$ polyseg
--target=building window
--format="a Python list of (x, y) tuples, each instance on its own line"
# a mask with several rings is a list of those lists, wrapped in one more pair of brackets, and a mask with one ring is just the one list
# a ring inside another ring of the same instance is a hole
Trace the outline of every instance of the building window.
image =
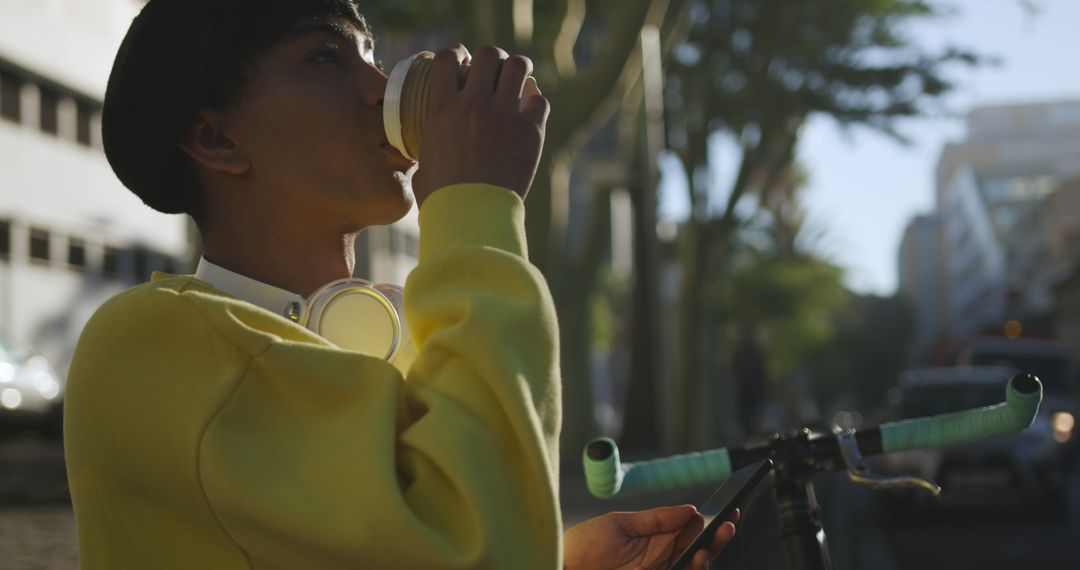
[(371, 230), (366, 230), (361, 232), (357, 235), (354, 248), (355, 256), (355, 260), (353, 276), (361, 278), (369, 278), (371, 270)]
[(76, 139), (79, 144), (86, 146), (92, 146), (92, 130), (93, 116), (96, 111), (94, 106), (84, 101), (77, 102), (77, 116)]
[(177, 275), (179, 272), (179, 264), (177, 260), (170, 256), (166, 256), (164, 259), (162, 269), (163, 272), (172, 275)]
[(389, 238), (388, 249), (391, 254), (396, 255), (404, 252), (403, 235), (392, 226), (388, 228)]
[(40, 228), (32, 228), (30, 231), (30, 259), (33, 261), (48, 262), (50, 259), (50, 235), (48, 231)]
[(10, 72), (0, 70), (0, 117), (17, 122), (21, 121), (21, 89), (22, 81), (17, 75)]
[(40, 128), (43, 132), (55, 135), (59, 133), (59, 106), (60, 96), (56, 91), (47, 87), (40, 86)]
[(10, 258), (11, 250), (11, 224), (9, 220), (0, 220), (0, 259), (7, 260)]
[(132, 250), (132, 255), (134, 270), (134, 278), (136, 282), (141, 282), (149, 280), (150, 252), (142, 247), (137, 247)]
[(120, 249), (110, 246), (105, 246), (103, 254), (102, 265), (102, 275), (107, 279), (115, 279), (119, 277), (120, 271)]
[(70, 238), (68, 245), (68, 264), (73, 268), (81, 271), (85, 269), (87, 264), (86, 257), (86, 246), (83, 240), (76, 238)]

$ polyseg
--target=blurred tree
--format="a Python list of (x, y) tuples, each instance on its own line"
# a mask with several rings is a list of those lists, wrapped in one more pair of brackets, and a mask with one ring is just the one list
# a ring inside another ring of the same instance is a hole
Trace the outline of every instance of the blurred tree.
[[(740, 419), (744, 434), (755, 430), (754, 418), (768, 399), (782, 403), (788, 412), (796, 412), (800, 406), (788, 388), (793, 378), (804, 372), (806, 362), (814, 359), (819, 351), (830, 343), (834, 335), (834, 315), (845, 307), (849, 296), (844, 287), (841, 269), (814, 255), (807, 245), (803, 199), (807, 178), (799, 164), (793, 161), (774, 176), (774, 186), (763, 197), (756, 213), (741, 227), (737, 237), (740, 247), (733, 253), (731, 277), (719, 286), (714, 301), (718, 309), (712, 325), (723, 346), (732, 349), (719, 351), (727, 358), (718, 359), (725, 372), (729, 372), (732, 385), (727, 391), (706, 390), (714, 398), (712, 405), (723, 405), (715, 399), (723, 394), (730, 401), (726, 414)], [(712, 425), (721, 432), (725, 425)]]
[[(535, 63), (537, 80), (553, 109), (548, 125), (544, 153), (528, 203), (527, 228), (531, 261), (545, 273), (559, 310), (564, 382), (563, 448), (573, 456), (594, 432), (588, 371), (590, 346), (589, 301), (597, 284), (604, 253), (599, 241), (609, 222), (604, 212), (595, 211), (582, 217), (588, 221), (580, 243), (569, 244), (567, 230), (571, 171), (575, 154), (600, 127), (607, 123), (627, 100), (634, 115), (645, 102), (629, 95), (642, 89), (642, 30), (649, 28), (658, 30), (662, 49), (669, 50), (674, 43), (683, 7), (690, 0), (627, 0), (620, 2), (573, 0), (457, 0), (442, 2), (370, 0), (365, 9), (393, 29), (412, 31), (452, 31), (469, 47), (493, 43), (512, 53), (527, 54)], [(638, 206), (637, 218), (655, 219), (655, 198), (642, 200), (642, 193), (655, 193), (655, 184), (646, 178), (641, 184), (628, 184)], [(606, 188), (599, 188), (590, 201), (593, 210), (606, 208)], [(650, 297), (655, 297), (655, 271), (646, 270), (643, 288)], [(635, 321), (635, 330), (652, 331), (658, 327), (648, 318)], [(630, 133), (629, 149), (638, 149), (644, 134), (624, 129)], [(641, 164), (640, 154), (624, 149), (635, 164)], [(654, 237), (634, 247), (651, 244)], [(632, 183), (636, 170), (626, 177)]]
[[(678, 446), (696, 445), (705, 425), (704, 412), (693, 404), (702, 392), (702, 384), (718, 372), (709, 362), (719, 335), (712, 329), (724, 314), (724, 298), (715, 291), (732, 277), (739, 230), (750, 217), (745, 214), (766, 205), (782, 213), (783, 197), (769, 194), (792, 186), (784, 184), (801, 128), (813, 113), (829, 116), (846, 126), (866, 125), (904, 142), (895, 125), (898, 119), (933, 113), (941, 97), (954, 87), (945, 74), (950, 64), (976, 65), (981, 59), (966, 51), (953, 48), (928, 54), (903, 33), (914, 21), (941, 15), (940, 9), (923, 0), (819, 0), (815, 2), (790, 2), (783, 0), (694, 0), (688, 7), (691, 23), (688, 40), (676, 52), (668, 77), (668, 112), (669, 144), (679, 158), (688, 181), (691, 214), (680, 235), (681, 288), (679, 297), (672, 440)], [(733, 142), (739, 153), (737, 172), (729, 188), (718, 189), (710, 168), (710, 147), (720, 136)]]
[[(465, 45), (473, 48), (486, 44), (496, 44), (510, 52), (527, 55), (534, 60), (538, 81), (553, 110), (548, 124), (543, 161), (529, 199), (528, 224), (531, 260), (544, 271), (550, 281), (559, 282), (565, 247), (570, 168), (574, 153), (613, 116), (631, 88), (638, 87), (642, 64), (639, 45), (642, 28), (652, 25), (670, 32), (677, 24), (677, 15), (688, 0), (629, 0), (620, 3), (579, 0), (456, 0), (445, 2), (428, 2), (393, 0), (371, 0), (364, 5), (381, 20), (397, 30), (454, 30)], [(581, 41), (587, 28), (587, 41)]]
[(835, 334), (828, 344), (817, 351), (815, 358), (806, 361), (807, 370), (811, 377), (815, 398), (825, 407), (843, 406), (861, 410), (869, 410), (881, 404), (886, 390), (896, 385), (900, 374), (908, 365), (908, 348), (915, 332), (914, 308), (902, 296), (851, 295), (845, 305), (834, 317)]
[(784, 258), (754, 254), (745, 265), (735, 270), (728, 284), (725, 301), (727, 308), (725, 312), (738, 328), (752, 326), (761, 337), (768, 348), (766, 371), (771, 378), (787, 378), (810, 359), (834, 337), (833, 315), (846, 304), (846, 293), (842, 281), (842, 271), (837, 267), (810, 255), (801, 255)]

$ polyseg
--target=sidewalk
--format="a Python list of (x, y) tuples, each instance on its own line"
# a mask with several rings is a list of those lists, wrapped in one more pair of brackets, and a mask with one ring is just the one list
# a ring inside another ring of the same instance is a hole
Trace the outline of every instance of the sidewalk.
[(0, 570), (78, 570), (77, 544), (74, 518), (70, 507), (57, 505), (53, 506), (40, 506), (0, 507)]

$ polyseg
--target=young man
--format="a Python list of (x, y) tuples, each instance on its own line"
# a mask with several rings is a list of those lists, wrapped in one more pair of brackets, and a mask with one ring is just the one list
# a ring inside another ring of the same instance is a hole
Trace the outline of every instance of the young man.
[[(150, 0), (131, 28), (117, 56), (106, 96), (102, 127), (108, 159), (122, 182), (155, 210), (193, 215), (203, 239), (204, 255), (195, 276), (162, 275), (109, 301), (86, 326), (71, 368), (66, 403), (66, 455), (84, 568), (559, 568), (616, 568), (665, 562), (701, 528), (701, 516), (688, 506), (600, 516), (562, 535), (557, 493), (560, 396), (554, 311), (544, 281), (526, 259), (522, 201), (532, 183), (542, 146), (549, 103), (533, 92), (530, 61), (487, 47), (472, 57), (461, 45), (440, 51), (433, 66), (431, 106), (418, 168), (386, 144), (381, 107), (387, 78), (374, 62), (371, 35), (353, 0)], [(352, 238), (366, 227), (397, 221), (415, 202), (420, 208), (420, 262), (406, 284), (405, 314), (418, 354), (405, 375), (385, 360), (341, 349), (290, 319), (290, 311), (322, 285), (353, 274)], [(734, 526), (724, 525), (710, 553), (700, 552), (699, 568), (730, 539)], [(472, 64), (465, 87), (458, 89), (459, 68)]]

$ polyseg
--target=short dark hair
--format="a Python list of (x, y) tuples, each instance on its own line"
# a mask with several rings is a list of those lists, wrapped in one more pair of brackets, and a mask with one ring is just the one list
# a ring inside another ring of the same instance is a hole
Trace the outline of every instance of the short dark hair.
[(235, 103), (251, 76), (254, 60), (279, 42), (299, 19), (316, 16), (335, 16), (351, 21), (363, 30), (368, 28), (358, 9), (357, 0), (150, 0), (132, 23), (118, 51), (107, 86), (102, 115), (102, 135), (106, 157), (121, 182), (152, 208), (165, 213), (188, 213), (199, 223), (205, 216), (203, 193), (190, 158), (179, 147), (179, 142), (203, 106), (224, 109)]

